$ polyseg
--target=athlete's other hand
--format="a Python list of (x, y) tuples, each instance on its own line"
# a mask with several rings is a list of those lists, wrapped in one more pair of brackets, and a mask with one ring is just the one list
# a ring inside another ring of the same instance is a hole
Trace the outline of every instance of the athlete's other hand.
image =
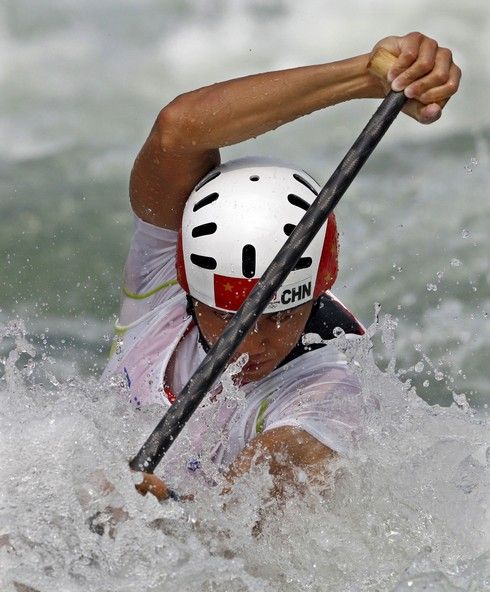
[(139, 473), (135, 472), (135, 487), (139, 493), (144, 496), (148, 493), (150, 493), (156, 497), (160, 501), (168, 499), (171, 495), (171, 491), (167, 486), (160, 478), (153, 474), (147, 473)]
[(387, 37), (378, 42), (373, 49), (372, 56), (376, 49), (382, 47), (398, 58), (388, 72), (387, 79), (383, 85), (386, 93), (391, 89), (395, 91), (403, 91), (410, 100), (404, 109), (406, 113), (422, 123), (427, 124), (432, 123), (440, 118), (443, 107), (447, 101), (458, 89), (461, 76), (461, 69), (453, 62), (451, 50), (438, 45), (437, 41), (418, 32), (413, 32), (401, 37), (395, 36)]

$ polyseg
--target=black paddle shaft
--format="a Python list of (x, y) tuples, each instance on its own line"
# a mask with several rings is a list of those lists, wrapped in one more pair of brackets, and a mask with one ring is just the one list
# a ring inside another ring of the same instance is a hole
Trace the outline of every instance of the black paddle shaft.
[(402, 92), (392, 92), (388, 94), (312, 204), (240, 308), (227, 325), (224, 331), (178, 396), (175, 402), (166, 412), (164, 416), (130, 464), (132, 470), (152, 473), (188, 420), (221, 375), (231, 357), (295, 265), (381, 139), (405, 104), (406, 98)]

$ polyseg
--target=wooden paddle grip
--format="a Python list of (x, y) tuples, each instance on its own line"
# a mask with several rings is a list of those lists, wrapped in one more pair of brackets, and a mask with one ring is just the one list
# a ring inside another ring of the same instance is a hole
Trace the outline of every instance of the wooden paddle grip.
[(380, 78), (387, 80), (387, 75), (392, 65), (396, 62), (397, 58), (395, 56), (385, 49), (380, 47), (375, 52), (370, 59), (368, 65), (368, 70)]

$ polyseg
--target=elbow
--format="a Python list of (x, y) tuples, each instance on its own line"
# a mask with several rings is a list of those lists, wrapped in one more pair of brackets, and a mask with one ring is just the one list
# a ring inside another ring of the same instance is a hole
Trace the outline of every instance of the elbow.
[(189, 149), (189, 139), (194, 136), (193, 130), (193, 126), (185, 100), (183, 95), (178, 97), (162, 109), (158, 115), (154, 126), (153, 131), (157, 136), (161, 147), (164, 152), (168, 151), (181, 152)]

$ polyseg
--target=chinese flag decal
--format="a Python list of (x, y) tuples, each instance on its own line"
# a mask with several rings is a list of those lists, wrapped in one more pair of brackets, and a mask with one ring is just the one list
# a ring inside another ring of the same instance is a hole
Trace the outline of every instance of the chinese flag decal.
[(245, 299), (258, 281), (258, 278), (252, 279), (230, 277), (214, 274), (214, 283), (215, 305), (220, 308), (231, 311), (237, 311)]

